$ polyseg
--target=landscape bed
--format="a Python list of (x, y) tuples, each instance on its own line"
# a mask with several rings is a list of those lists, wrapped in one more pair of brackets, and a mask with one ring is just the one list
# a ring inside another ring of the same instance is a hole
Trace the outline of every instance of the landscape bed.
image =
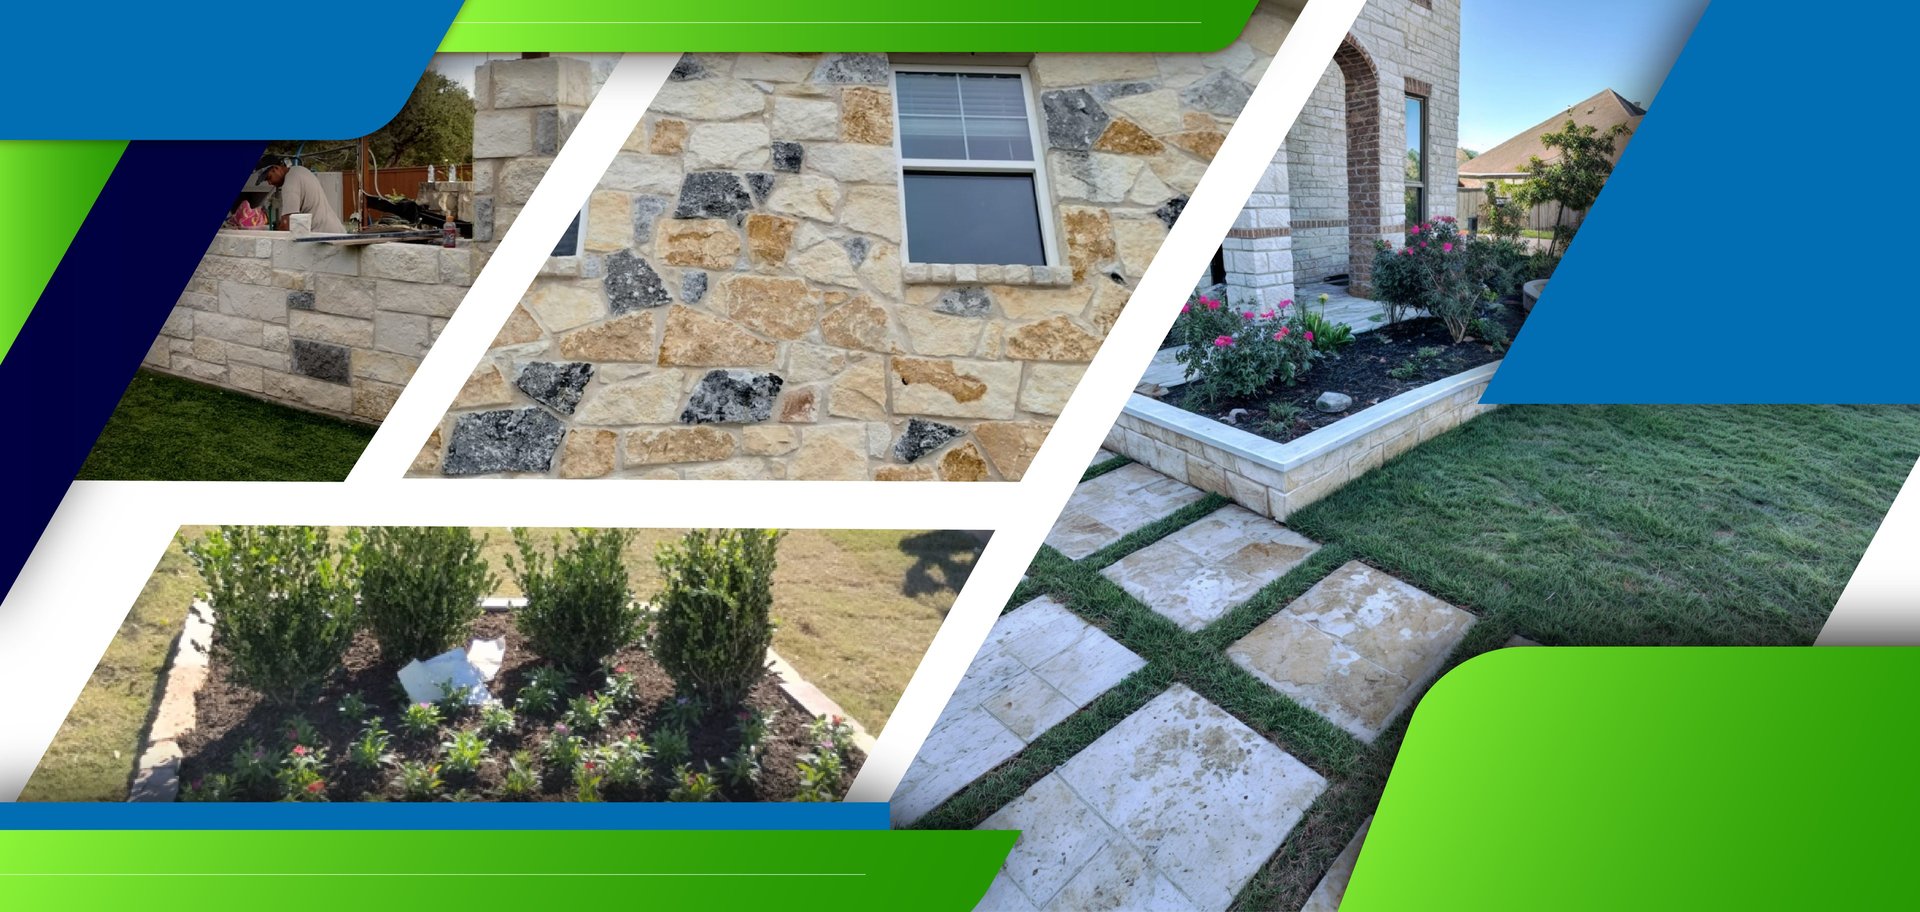
[[(538, 668), (549, 667), (524, 644), (507, 611), (490, 611), (472, 626), (475, 639), (506, 638), (505, 660), (489, 688), (515, 716), (511, 730), (488, 739), (486, 757), (471, 774), (448, 772), (442, 747), (459, 732), (479, 730), (481, 709), (471, 706), (420, 735), (404, 732), (400, 716), (411, 705), (397, 684), (398, 665), (383, 659), (371, 634), (357, 632), (342, 669), (309, 705), (280, 708), (267, 703), (259, 694), (232, 681), (224, 664), (216, 656), (196, 700), (195, 729), (180, 739), (182, 796), (248, 800), (245, 794), (209, 795), (208, 777), (233, 774), (234, 761), (258, 747), (274, 758), (301, 746), (317, 761), (323, 796), (330, 800), (503, 800), (502, 787), (515, 751), (526, 751), (538, 776), (538, 789), (517, 798), (536, 801), (581, 800), (571, 763), (564, 770), (544, 761), (570, 699), (612, 694), (605, 680), (572, 681), (562, 692), (555, 708), (540, 712), (522, 711), (518, 698)], [(607, 800), (706, 800), (785, 801), (801, 797), (800, 760), (828, 749), (840, 752), (842, 768), (832, 800), (837, 800), (865, 758), (850, 742), (834, 745), (831, 733), (787, 696), (771, 673), (758, 684), (738, 711), (710, 711), (676, 700), (674, 683), (642, 647), (633, 646), (616, 653), (609, 665), (631, 677), (631, 698), (616, 698), (612, 720), (598, 731), (581, 732), (587, 751), (637, 735), (651, 754), (640, 782), (600, 785), (589, 797)], [(378, 717), (389, 734), (390, 761), (370, 770), (352, 765), (349, 752), (366, 725), (342, 706), (355, 696), (368, 705), (366, 718)], [(765, 723), (757, 781), (731, 780), (724, 773), (724, 761), (741, 749), (743, 715), (754, 713)], [(441, 787), (408, 796), (395, 771), (408, 764), (440, 765)], [(689, 750), (684, 758), (661, 757), (659, 732), (684, 729)], [(697, 799), (686, 789), (685, 772), (708, 772), (715, 790), (710, 799)]]

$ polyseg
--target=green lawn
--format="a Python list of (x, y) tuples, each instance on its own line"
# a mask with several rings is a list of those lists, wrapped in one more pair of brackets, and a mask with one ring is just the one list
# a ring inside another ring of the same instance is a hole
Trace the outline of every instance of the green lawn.
[[(972, 568), (982, 544), (968, 533), (867, 530), (794, 530), (781, 543), (775, 579), (775, 650), (877, 737)], [(172, 542), (21, 795), (21, 800), (123, 801), (167, 657), (201, 579), (177, 541)], [(654, 546), (679, 535), (668, 530), (639, 530), (626, 556), (635, 595), (650, 598), (659, 586)], [(487, 540), (483, 550), (499, 577), (501, 594), (519, 593), (502, 559), (513, 548), (507, 529), (474, 529)], [(205, 527), (188, 527), (182, 534), (198, 537)]]
[[(1920, 409), (1905, 407), (1511, 407), (1490, 413), (1409, 452), (1289, 519), (1288, 525), (1324, 545), (1312, 557), (1207, 628), (1187, 634), (1099, 574), (1100, 570), (1227, 505), (1215, 494), (1076, 562), (1044, 546), (1006, 608), (1049, 594), (1149, 663), (919, 821), (926, 828), (973, 828), (1175, 682), (1185, 683), (1327, 778), (1328, 788), (1234, 903), (1240, 909), (1298, 908), (1376, 805), (1405, 733), (1406, 713), (1369, 746), (1267, 686), (1228, 660), (1223, 651), (1342, 564), (1361, 558), (1480, 616), (1444, 668), (1505, 645), (1515, 633), (1550, 644), (1810, 644), (1920, 452)], [(1089, 478), (1125, 463), (1119, 460), (1091, 467)]]
[(140, 370), (106, 424), (78, 475), (80, 479), (141, 480), (334, 481), (343, 480), (374, 433), (374, 428), (329, 418), (170, 376)]

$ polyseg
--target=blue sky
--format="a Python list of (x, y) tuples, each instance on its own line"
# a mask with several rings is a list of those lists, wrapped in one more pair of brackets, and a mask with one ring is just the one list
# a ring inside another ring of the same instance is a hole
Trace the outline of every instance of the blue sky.
[(1605, 3), (1577, 4), (1559, 0), (1462, 0), (1461, 97), (1461, 146), (1481, 152), (1605, 88), (1613, 88), (1635, 102), (1650, 103), (1708, 0), (1611, 0)]

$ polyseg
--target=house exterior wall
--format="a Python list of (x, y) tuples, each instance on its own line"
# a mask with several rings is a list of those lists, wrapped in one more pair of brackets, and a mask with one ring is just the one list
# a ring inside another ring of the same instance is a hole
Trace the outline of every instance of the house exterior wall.
[(1025, 469), (1281, 42), (1296, 11), (1263, 3), (1239, 41), (1208, 55), (1039, 54), (1017, 61), (960, 58), (943, 62), (1023, 65), (1029, 75), (1050, 193), (1040, 216), (1051, 221), (1059, 250), (1051, 266), (906, 263), (890, 66), (944, 61), (870, 54), (701, 55), (684, 58), (587, 202), (582, 255), (555, 260), (528, 292), (415, 464), (416, 474), (571, 477), (1015, 480)]
[(1405, 233), (1405, 100), (1410, 91), (1427, 96), (1427, 216), (1457, 215), (1458, 164), (1452, 152), (1458, 146), (1460, 0), (1369, 0), (1356, 21), (1339, 56), (1328, 67), (1255, 193), (1225, 243), (1229, 293), (1257, 295), (1264, 301), (1294, 297), (1298, 285), (1348, 273), (1356, 282), (1355, 293), (1364, 293), (1373, 240), (1401, 241)]

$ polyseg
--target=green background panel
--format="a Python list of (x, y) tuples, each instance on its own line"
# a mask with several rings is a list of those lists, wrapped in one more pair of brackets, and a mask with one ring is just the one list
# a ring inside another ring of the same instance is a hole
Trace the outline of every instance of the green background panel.
[(4, 358), (126, 146), (124, 142), (0, 141), (0, 200), (5, 200), (5, 212), (0, 217), (0, 358)]

